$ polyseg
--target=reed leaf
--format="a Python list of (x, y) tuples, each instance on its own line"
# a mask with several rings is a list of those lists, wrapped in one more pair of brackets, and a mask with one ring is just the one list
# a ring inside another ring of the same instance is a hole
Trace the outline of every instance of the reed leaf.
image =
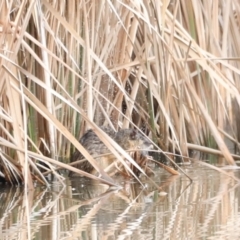
[[(235, 0), (226, 2), (222, 0), (215, 2), (191, 0), (167, 1), (130, 1), (84, 1), (25, 1), (19, 2), (4, 0), (0, 5), (0, 71), (1, 75), (0, 88), (0, 131), (1, 147), (0, 170), (10, 182), (24, 182), (29, 188), (33, 188), (33, 178), (45, 182), (43, 175), (39, 169), (39, 160), (44, 163), (43, 156), (55, 161), (47, 161), (48, 167), (59, 177), (54, 170), (57, 160), (68, 159), (76, 147), (101, 175), (103, 181), (113, 184), (112, 180), (82, 146), (77, 141), (87, 129), (92, 128), (121, 164), (134, 176), (125, 163), (126, 159), (140, 171), (142, 170), (133, 159), (98, 127), (107, 125), (115, 130), (122, 128), (136, 128), (152, 139), (158, 152), (170, 152), (180, 154), (187, 160), (189, 148), (219, 150), (228, 164), (235, 165), (234, 160), (224, 140), (225, 131), (233, 143), (239, 145), (239, 125), (238, 120), (240, 99), (239, 90), (239, 60), (240, 50), (238, 42), (240, 36), (239, 1)], [(34, 151), (39, 156), (32, 159), (28, 153)], [(69, 166), (69, 170), (73, 170), (85, 175), (81, 171)]]

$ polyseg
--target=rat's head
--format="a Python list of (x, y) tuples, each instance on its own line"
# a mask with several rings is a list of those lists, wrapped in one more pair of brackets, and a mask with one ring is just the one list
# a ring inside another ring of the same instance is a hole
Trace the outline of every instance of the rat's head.
[(142, 149), (146, 150), (141, 152), (145, 155), (147, 155), (147, 153), (146, 149), (152, 149), (153, 147), (153, 146), (149, 139), (142, 134), (138, 131), (134, 129), (121, 129), (118, 133), (115, 140), (120, 146), (126, 150), (135, 149)]

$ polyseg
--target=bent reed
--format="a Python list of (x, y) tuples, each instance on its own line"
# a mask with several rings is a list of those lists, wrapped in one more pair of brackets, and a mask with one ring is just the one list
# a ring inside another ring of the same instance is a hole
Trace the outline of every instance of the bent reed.
[[(239, 1), (218, 1), (218, 7), (214, 2), (193, 0), (187, 1), (115, 1), (71, 1), (24, 1), (20, 2), (4, 0), (0, 6), (0, 58), (1, 84), (0, 99), (1, 103), (0, 134), (1, 143), (0, 152), (0, 177), (11, 183), (24, 183), (30, 190), (35, 180), (47, 184), (44, 173), (50, 169), (62, 183), (62, 178), (55, 169), (59, 167), (90, 176), (67, 164), (71, 154), (76, 149), (83, 154), (86, 159), (94, 164), (94, 160), (77, 140), (89, 128), (100, 131), (97, 126), (108, 125), (114, 130), (133, 128), (142, 129), (147, 136), (151, 136), (157, 150), (164, 154), (168, 152), (177, 153), (184, 157), (183, 161), (188, 158), (189, 145), (194, 149), (219, 149), (227, 164), (235, 165), (235, 162), (225, 140), (239, 146), (239, 104), (240, 50), (238, 40), (240, 36)], [(99, 169), (102, 181), (114, 184), (110, 177)], [(122, 155), (132, 159), (115, 146), (117, 159)]]

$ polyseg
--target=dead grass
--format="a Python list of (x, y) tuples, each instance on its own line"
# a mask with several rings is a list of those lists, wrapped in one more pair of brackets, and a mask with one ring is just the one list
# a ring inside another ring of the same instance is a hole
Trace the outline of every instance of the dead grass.
[[(103, 181), (113, 182), (82, 147), (77, 140), (86, 129), (108, 124), (115, 129), (133, 127), (143, 129), (164, 152), (178, 152), (187, 157), (189, 144), (211, 148), (218, 148), (228, 164), (235, 164), (233, 158), (224, 142), (222, 133), (228, 125), (228, 133), (234, 141), (238, 142), (236, 131), (237, 122), (235, 115), (239, 114), (239, 82), (240, 71), (239, 60), (240, 50), (238, 42), (240, 37), (239, 24), (240, 3), (236, 0), (212, 2), (206, 0), (176, 1), (100, 1), (56, 1), (52, 4), (46, 0), (40, 2), (30, 1), (17, 2), (6, 0), (0, 4), (0, 70), (1, 74), (0, 89), (1, 112), (0, 129), (1, 144), (0, 153), (0, 167), (7, 180), (13, 183), (24, 181), (29, 188), (33, 188), (33, 176), (44, 182), (44, 178), (37, 166), (39, 160), (46, 156), (43, 161), (52, 169), (59, 165), (47, 159), (69, 158), (72, 151), (72, 143), (101, 173)], [(110, 144), (118, 159), (123, 152)], [(35, 152), (34, 156), (29, 152)]]

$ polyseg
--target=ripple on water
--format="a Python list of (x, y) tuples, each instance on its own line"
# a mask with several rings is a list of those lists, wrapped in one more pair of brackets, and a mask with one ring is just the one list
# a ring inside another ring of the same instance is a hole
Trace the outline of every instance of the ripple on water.
[[(214, 170), (197, 164), (183, 167), (187, 174), (194, 180), (192, 184), (184, 175), (172, 176), (161, 169), (157, 170), (153, 178), (167, 195), (163, 196), (147, 181), (144, 189), (140, 184), (133, 181), (118, 181), (124, 186), (122, 190), (112, 191), (105, 185), (82, 179), (66, 180), (67, 186), (64, 188), (54, 183), (50, 188), (37, 187), (32, 191), (26, 194), (21, 187), (15, 188), (0, 185), (0, 217), (1, 239), (26, 239), (26, 230), (30, 224), (32, 239), (52, 239), (52, 233), (56, 233), (56, 239), (160, 239), (238, 239), (240, 226), (240, 189), (235, 180)], [(240, 171), (235, 169), (228, 169), (228, 173), (240, 176)], [(49, 231), (54, 228), (58, 231)]]

